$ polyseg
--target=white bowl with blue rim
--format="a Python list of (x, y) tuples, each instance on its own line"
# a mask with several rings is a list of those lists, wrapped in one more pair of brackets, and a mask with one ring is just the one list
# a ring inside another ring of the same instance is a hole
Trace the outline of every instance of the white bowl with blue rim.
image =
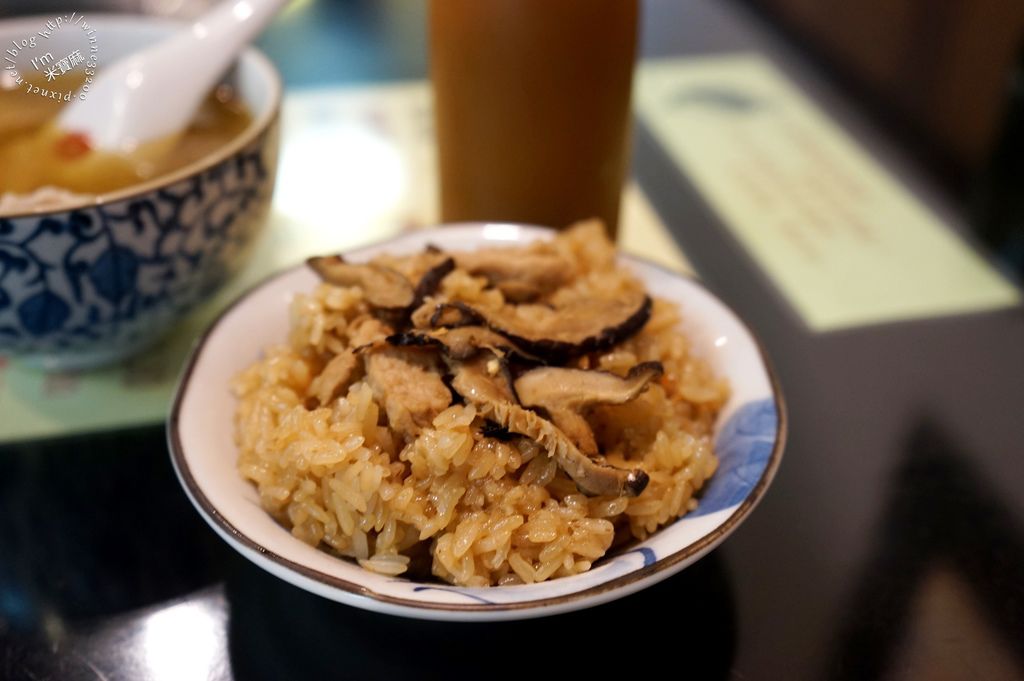
[[(651, 294), (677, 302), (684, 318), (683, 329), (716, 373), (728, 379), (732, 393), (717, 422), (715, 440), (720, 466), (701, 494), (697, 509), (642, 541), (612, 553), (585, 573), (530, 585), (470, 588), (384, 576), (297, 540), (260, 507), (257, 491), (236, 470), (237, 451), (233, 439), (233, 417), (236, 404), (228, 386), (233, 376), (257, 359), (265, 347), (284, 341), (289, 326), (288, 305), (294, 294), (311, 291), (319, 280), (305, 265), (289, 269), (263, 282), (240, 298), (215, 321), (197, 343), (183, 371), (168, 423), (168, 438), (173, 464), (183, 487), (196, 509), (222, 538), (252, 562), (284, 580), (320, 596), (357, 607), (395, 615), (438, 620), (503, 620), (544, 616), (597, 605), (636, 592), (685, 568), (720, 544), (748, 516), (765, 493), (781, 461), (786, 429), (784, 407), (778, 385), (760, 346), (740, 318), (697, 282), (644, 260), (624, 255), (619, 259), (643, 280)], [(519, 244), (552, 236), (550, 229), (505, 224), (475, 224), (452, 226), (406, 234), (389, 241), (344, 253), (354, 263), (385, 253), (417, 253), (430, 243), (448, 250)]]
[[(62, 206), (0, 215), (0, 355), (12, 355), (23, 363), (49, 368), (81, 368), (110, 363), (138, 352), (154, 342), (195, 305), (204, 300), (242, 266), (266, 221), (276, 173), (282, 88), (278, 72), (262, 53), (251, 47), (243, 52), (227, 78), (252, 114), (251, 124), (239, 135), (209, 155), (165, 176)], [(186, 23), (145, 16), (89, 15), (87, 21), (100, 49), (100, 67), (187, 27)], [(47, 15), (0, 21), (0, 45), (35, 34), (46, 25)], [(81, 46), (81, 27), (74, 25), (53, 33), (44, 47), (60, 55)]]

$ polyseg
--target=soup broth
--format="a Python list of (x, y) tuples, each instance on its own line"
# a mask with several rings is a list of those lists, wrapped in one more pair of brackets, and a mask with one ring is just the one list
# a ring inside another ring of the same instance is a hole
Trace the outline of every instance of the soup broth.
[[(239, 135), (251, 122), (252, 116), (231, 87), (222, 84), (208, 95), (186, 130), (172, 138), (148, 143), (126, 155), (91, 150), (87, 139), (56, 128), (55, 119), (66, 103), (26, 91), (31, 86), (45, 87), (45, 82), (26, 82), (12, 89), (0, 89), (0, 193), (28, 194), (43, 187), (55, 187), (78, 194), (99, 194), (119, 190), (169, 173), (207, 156)], [(77, 90), (85, 76), (71, 84), (71, 73), (62, 77), (61, 89)]]

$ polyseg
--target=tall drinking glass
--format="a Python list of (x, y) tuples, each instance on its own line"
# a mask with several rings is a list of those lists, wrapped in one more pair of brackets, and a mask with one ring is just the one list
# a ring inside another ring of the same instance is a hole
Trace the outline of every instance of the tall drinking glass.
[(614, 237), (617, 225), (621, 190), (628, 162), (631, 84), (636, 52), (638, 0), (432, 0), (430, 14), (431, 66), (440, 167), (442, 219), (447, 222), (473, 220), (515, 221), (561, 227), (588, 217), (601, 217)]

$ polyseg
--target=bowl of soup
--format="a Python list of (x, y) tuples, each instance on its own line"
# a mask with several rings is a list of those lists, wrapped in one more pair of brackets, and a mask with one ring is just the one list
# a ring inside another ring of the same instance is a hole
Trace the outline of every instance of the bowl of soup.
[(81, 368), (113, 362), (146, 349), (198, 303), (207, 298), (244, 263), (266, 222), (276, 174), (282, 87), (278, 73), (267, 58), (255, 48), (247, 48), (198, 109), (188, 127), (154, 154), (143, 148), (123, 156), (91, 150), (88, 139), (57, 129), (55, 117), (74, 98), (89, 96), (88, 86), (105, 65), (188, 27), (177, 21), (139, 16), (97, 15), (67, 19), (55, 28), (53, 18), (42, 16), (0, 21), (0, 166), (0, 355), (47, 368)]

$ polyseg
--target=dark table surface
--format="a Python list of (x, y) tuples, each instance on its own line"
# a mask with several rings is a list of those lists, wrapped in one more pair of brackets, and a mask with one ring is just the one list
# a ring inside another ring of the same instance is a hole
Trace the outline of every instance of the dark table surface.
[[(750, 322), (775, 362), (791, 412), (790, 439), (779, 474), (763, 503), (725, 544), (692, 567), (646, 591), (591, 610), (515, 624), (444, 624), (399, 619), (334, 604), (279, 581), (233, 553), (200, 521), (176, 483), (161, 427), (0, 448), (0, 679), (242, 679), (500, 677), (552, 673), (584, 678), (615, 676), (760, 679), (1024, 679), (1024, 316), (1021, 309), (861, 328), (821, 335), (808, 331), (644, 129), (637, 132), (634, 173), (708, 285)], [(283, 17), (261, 41), (292, 86), (419, 77), (425, 74), (424, 3), (316, 1)], [(961, 225), (956, 209), (816, 71), (745, 10), (708, 1), (652, 0), (645, 6), (644, 55), (745, 50), (767, 53), (915, 192), (954, 225)]]

